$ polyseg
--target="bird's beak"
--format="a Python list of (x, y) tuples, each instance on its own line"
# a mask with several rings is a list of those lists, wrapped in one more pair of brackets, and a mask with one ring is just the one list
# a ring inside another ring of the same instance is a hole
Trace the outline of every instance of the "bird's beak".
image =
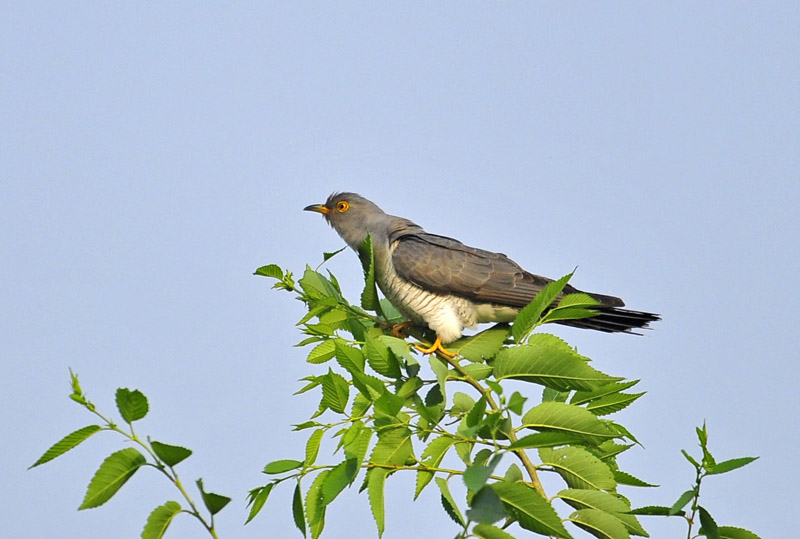
[(304, 208), (304, 211), (312, 211), (325, 215), (331, 212), (324, 204), (312, 204)]

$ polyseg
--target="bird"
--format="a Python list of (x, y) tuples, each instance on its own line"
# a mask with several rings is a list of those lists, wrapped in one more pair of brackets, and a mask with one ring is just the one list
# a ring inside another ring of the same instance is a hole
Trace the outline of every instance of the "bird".
[[(504, 254), (472, 247), (452, 238), (427, 232), (409, 219), (388, 214), (374, 203), (358, 194), (350, 192), (335, 192), (323, 203), (306, 206), (303, 211), (318, 212), (356, 254), (369, 234), (373, 246), (375, 280), (384, 295), (400, 313), (413, 324), (428, 327), (436, 333), (435, 341), (429, 348), (418, 347), (423, 353), (442, 353), (453, 356), (444, 346), (460, 338), (466, 328), (474, 328), (479, 323), (513, 321), (519, 311), (533, 300), (537, 293), (553, 280), (527, 271)], [(594, 317), (571, 320), (558, 320), (559, 324), (611, 333), (632, 333), (660, 319), (660, 314), (624, 309), (624, 300), (613, 296), (584, 292), (567, 284), (553, 306), (566, 294), (585, 293), (600, 303), (591, 309), (598, 311)]]

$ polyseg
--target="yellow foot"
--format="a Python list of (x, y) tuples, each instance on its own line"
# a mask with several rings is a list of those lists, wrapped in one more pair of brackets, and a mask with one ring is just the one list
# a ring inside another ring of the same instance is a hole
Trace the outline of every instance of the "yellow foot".
[(448, 357), (454, 357), (456, 354), (449, 351), (445, 349), (442, 345), (441, 341), (441, 337), (437, 335), (436, 339), (432, 345), (428, 348), (423, 347), (417, 344), (414, 344), (414, 347), (419, 351), (424, 354), (432, 354), (438, 352)]
[(391, 329), (391, 332), (394, 337), (403, 339), (407, 337), (406, 330), (414, 326), (414, 323), (410, 321), (405, 321), (405, 322), (394, 324)]

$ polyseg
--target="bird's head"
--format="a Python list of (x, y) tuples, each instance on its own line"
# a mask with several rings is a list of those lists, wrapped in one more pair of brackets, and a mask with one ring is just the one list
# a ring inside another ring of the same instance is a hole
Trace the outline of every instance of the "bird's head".
[(322, 214), (325, 219), (345, 241), (350, 247), (357, 251), (362, 243), (366, 238), (368, 233), (375, 237), (383, 228), (374, 226), (387, 215), (376, 205), (358, 194), (346, 192), (331, 194), (324, 204), (313, 204), (304, 208), (305, 211), (312, 211)]

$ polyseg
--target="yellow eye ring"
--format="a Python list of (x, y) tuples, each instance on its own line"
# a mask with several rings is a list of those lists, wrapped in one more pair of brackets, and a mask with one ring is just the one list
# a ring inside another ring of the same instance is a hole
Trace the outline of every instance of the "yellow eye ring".
[(347, 201), (342, 200), (338, 202), (336, 207), (337, 211), (341, 213), (345, 212), (349, 209), (350, 205)]

